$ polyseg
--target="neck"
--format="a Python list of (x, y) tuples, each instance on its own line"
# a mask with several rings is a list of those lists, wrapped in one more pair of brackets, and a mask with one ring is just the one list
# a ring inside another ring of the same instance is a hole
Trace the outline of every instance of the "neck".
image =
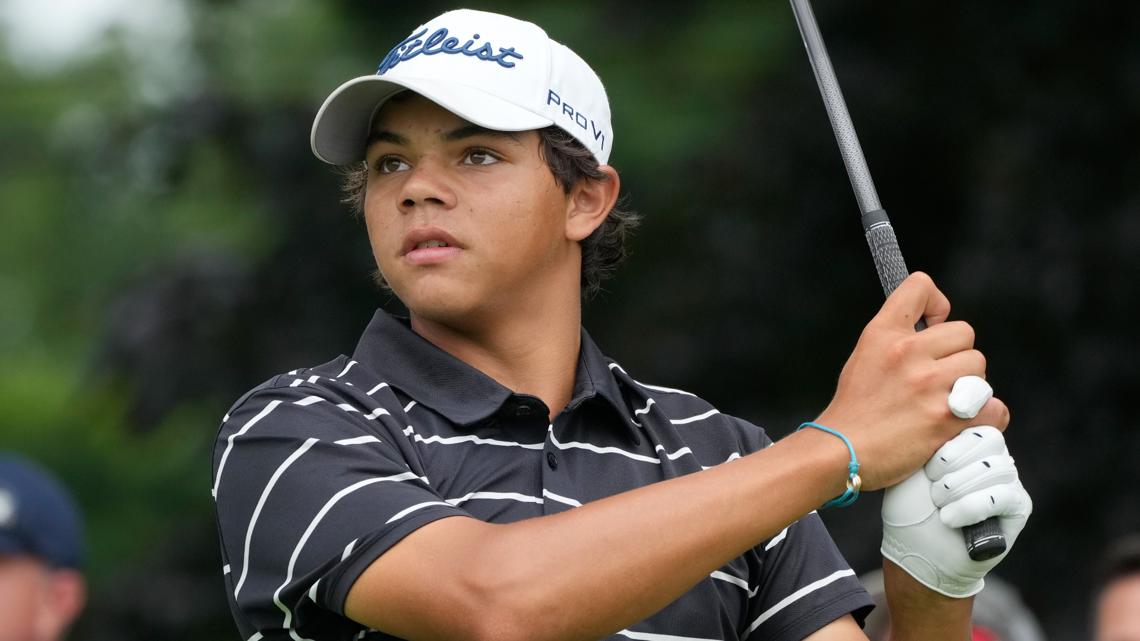
[(520, 297), (528, 302), (508, 310), (502, 309), (481, 316), (474, 314), (467, 316), (462, 326), (430, 319), (411, 311), (411, 323), (413, 330), (440, 348), (482, 372), (514, 392), (527, 394), (540, 398), (550, 410), (550, 421), (571, 401), (581, 341), (581, 304), (576, 280), (568, 293), (562, 288), (548, 290), (548, 296), (538, 298)]

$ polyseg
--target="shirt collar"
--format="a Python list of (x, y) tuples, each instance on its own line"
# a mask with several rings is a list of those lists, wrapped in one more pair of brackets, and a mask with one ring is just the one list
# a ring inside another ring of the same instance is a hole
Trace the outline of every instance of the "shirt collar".
[[(394, 317), (383, 310), (377, 310), (354, 351), (353, 359), (378, 375), (392, 386), (402, 390), (418, 403), (436, 410), (454, 423), (467, 426), (489, 417), (514, 395), (512, 391), (477, 369), (441, 349), (411, 329), (407, 319)], [(600, 397), (620, 415), (622, 424), (626, 424), (628, 417), (627, 405), (608, 361), (583, 328), (572, 398), (567, 408), (573, 410), (590, 398)]]

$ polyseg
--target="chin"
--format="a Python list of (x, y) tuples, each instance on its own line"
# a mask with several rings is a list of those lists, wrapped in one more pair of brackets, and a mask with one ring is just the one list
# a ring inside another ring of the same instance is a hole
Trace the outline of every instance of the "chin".
[(391, 283), (392, 289), (411, 313), (423, 319), (451, 326), (461, 326), (478, 315), (480, 297), (473, 295), (474, 288), (453, 282), (440, 282), (441, 279), (423, 278), (412, 284), (403, 283), (399, 285)]

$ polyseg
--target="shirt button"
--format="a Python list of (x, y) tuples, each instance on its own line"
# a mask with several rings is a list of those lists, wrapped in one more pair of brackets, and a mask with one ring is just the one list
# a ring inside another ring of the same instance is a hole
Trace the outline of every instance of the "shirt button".
[(557, 458), (554, 453), (548, 452), (546, 455), (548, 465), (552, 470), (556, 470), (558, 466), (558, 462)]
[(517, 407), (514, 414), (518, 417), (525, 417), (531, 415), (532, 409), (529, 405), (523, 404)]

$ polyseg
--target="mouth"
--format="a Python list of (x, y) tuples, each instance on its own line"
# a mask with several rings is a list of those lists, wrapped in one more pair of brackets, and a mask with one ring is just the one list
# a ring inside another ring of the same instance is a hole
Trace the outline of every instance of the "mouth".
[(420, 265), (439, 263), (455, 256), (463, 249), (456, 239), (442, 229), (431, 227), (412, 229), (406, 236), (401, 247), (401, 256), (410, 263)]

